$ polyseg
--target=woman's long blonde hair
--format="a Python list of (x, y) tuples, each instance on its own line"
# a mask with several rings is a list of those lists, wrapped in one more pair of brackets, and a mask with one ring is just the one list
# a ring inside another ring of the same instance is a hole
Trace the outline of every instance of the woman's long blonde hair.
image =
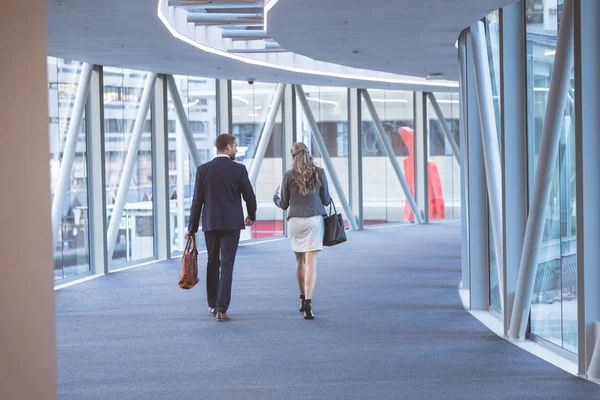
[(314, 162), (313, 157), (309, 154), (307, 146), (301, 142), (297, 142), (292, 145), (291, 152), (293, 161), (292, 172), (293, 181), (299, 188), (300, 194), (304, 196), (314, 193), (320, 185), (318, 170)]

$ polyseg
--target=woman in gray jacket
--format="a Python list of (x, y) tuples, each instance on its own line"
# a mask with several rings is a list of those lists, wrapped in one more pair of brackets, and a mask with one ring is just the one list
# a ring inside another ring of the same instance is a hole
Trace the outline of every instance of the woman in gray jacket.
[(331, 202), (325, 173), (323, 169), (316, 166), (313, 159), (304, 143), (298, 142), (292, 146), (291, 151), (293, 162), (292, 168), (285, 173), (281, 186), (277, 187), (273, 200), (277, 207), (288, 211), (288, 227), (292, 248), (295, 254), (297, 263), (297, 277), (300, 293), (301, 305), (300, 312), (304, 313), (304, 319), (314, 319), (311, 301), (317, 274), (316, 271), (318, 254), (322, 249), (323, 244), (325, 207)]

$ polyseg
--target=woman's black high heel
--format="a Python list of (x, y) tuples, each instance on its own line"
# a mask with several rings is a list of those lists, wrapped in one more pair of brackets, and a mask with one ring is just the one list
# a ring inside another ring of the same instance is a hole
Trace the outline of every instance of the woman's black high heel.
[(308, 299), (303, 301), (304, 315), (304, 319), (305, 319), (309, 320), (314, 319), (314, 314), (312, 313), (311, 300), (312, 299)]
[(301, 294), (300, 297), (301, 301), (301, 305), (299, 309), (299, 312), (304, 312), (304, 307), (305, 295)]

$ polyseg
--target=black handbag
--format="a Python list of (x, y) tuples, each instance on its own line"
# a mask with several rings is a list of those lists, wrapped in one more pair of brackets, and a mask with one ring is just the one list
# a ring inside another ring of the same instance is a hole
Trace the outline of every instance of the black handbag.
[[(329, 207), (329, 211), (328, 215), (324, 217), (324, 231), (323, 246), (333, 246), (344, 242), (347, 240), (344, 227), (344, 222), (341, 214), (338, 214), (334, 204), (332, 199)], [(331, 208), (333, 204), (334, 214), (331, 213)]]

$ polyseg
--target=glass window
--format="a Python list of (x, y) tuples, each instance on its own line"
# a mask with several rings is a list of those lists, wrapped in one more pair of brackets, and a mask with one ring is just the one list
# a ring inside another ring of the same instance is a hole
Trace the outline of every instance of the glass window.
[[(345, 195), (348, 200), (349, 176), (348, 139), (348, 89), (341, 87), (331, 87), (303, 86), (308, 103), (324, 141), (332, 163)], [(316, 162), (320, 167), (324, 167), (321, 153), (317, 147), (304, 111), (298, 101), (297, 106), (297, 130), (298, 140), (303, 142), (308, 146)], [(346, 218), (342, 208), (342, 204), (334, 185), (332, 177), (327, 175), (330, 193), (338, 211)], [(346, 219), (345, 224), (349, 226)]]
[[(571, 82), (568, 94), (557, 158), (545, 223), (541, 249), (538, 258), (538, 269), (534, 289), (531, 313), (531, 333), (577, 354), (577, 350), (576, 220), (575, 209), (576, 194), (574, 125), (575, 109), (573, 98), (573, 74), (571, 70)], [(529, 180), (530, 192), (533, 188), (533, 183), (550, 85), (550, 79), (554, 62), (559, 23), (562, 12), (563, 1), (553, 2), (527, 1), (527, 60)]]
[[(429, 134), (429, 158), (428, 162), (429, 196), (429, 220), (460, 218), (461, 207), (460, 186), (460, 168), (452, 151), (452, 147), (446, 137), (441, 124), (430, 102), (428, 102)], [(456, 143), (460, 148), (459, 115), (459, 104), (458, 93), (433, 93)]]
[[(232, 134), (237, 138), (238, 150), (236, 161), (244, 163), (250, 172), (254, 161), (258, 144), (271, 106), (276, 92), (277, 84), (257, 82), (251, 85), (244, 81), (232, 81)], [(241, 240), (254, 239), (284, 235), (283, 211), (275, 206), (273, 202), (273, 194), (283, 178), (283, 129), (281, 107), (279, 107), (269, 142), (256, 180), (255, 191), (257, 199), (257, 219), (251, 228), (243, 230), (241, 234)]]
[[(363, 200), (364, 204), (363, 212), (365, 225), (379, 224), (393, 222), (413, 222), (414, 218), (397, 176), (378, 136), (376, 128), (365, 102), (362, 99), (362, 134)], [(379, 117), (410, 188), (414, 195), (414, 105), (413, 92), (370, 89), (369, 93)]]
[[(90, 271), (88, 233), (89, 221), (88, 217), (87, 172), (86, 119), (84, 114), (79, 126), (77, 144), (66, 195), (65, 194), (60, 225), (52, 228), (57, 230), (57, 241), (54, 245), (54, 272), (55, 281)], [(47, 57), (48, 77), (49, 123), (51, 198), (54, 202), (56, 190), (61, 168), (65, 167), (62, 162), (68, 130), (71, 124), (77, 122), (72, 120), (72, 114), (82, 68), (82, 62)]]
[[(170, 218), (171, 254), (178, 254), (182, 252), (186, 242), (185, 233), (188, 225), (196, 172), (183, 133), (182, 125), (177, 119), (173, 101), (169, 92), (168, 117), (168, 146)], [(216, 84), (214, 79), (175, 75), (174, 79), (190, 125), (196, 146), (196, 150), (199, 154), (201, 163), (211, 160), (216, 153), (215, 147), (216, 133)], [(198, 240), (197, 245), (201, 248), (205, 243)]]
[[(118, 189), (135, 123), (138, 113), (147, 73), (133, 70), (108, 67), (104, 67), (104, 104), (106, 192), (108, 227), (111, 218)], [(149, 107), (143, 127), (141, 142), (135, 158), (134, 170), (127, 195), (127, 200), (121, 220), (112, 259), (108, 261), (111, 269), (126, 263), (154, 258), (154, 231), (153, 188), (151, 107)]]

